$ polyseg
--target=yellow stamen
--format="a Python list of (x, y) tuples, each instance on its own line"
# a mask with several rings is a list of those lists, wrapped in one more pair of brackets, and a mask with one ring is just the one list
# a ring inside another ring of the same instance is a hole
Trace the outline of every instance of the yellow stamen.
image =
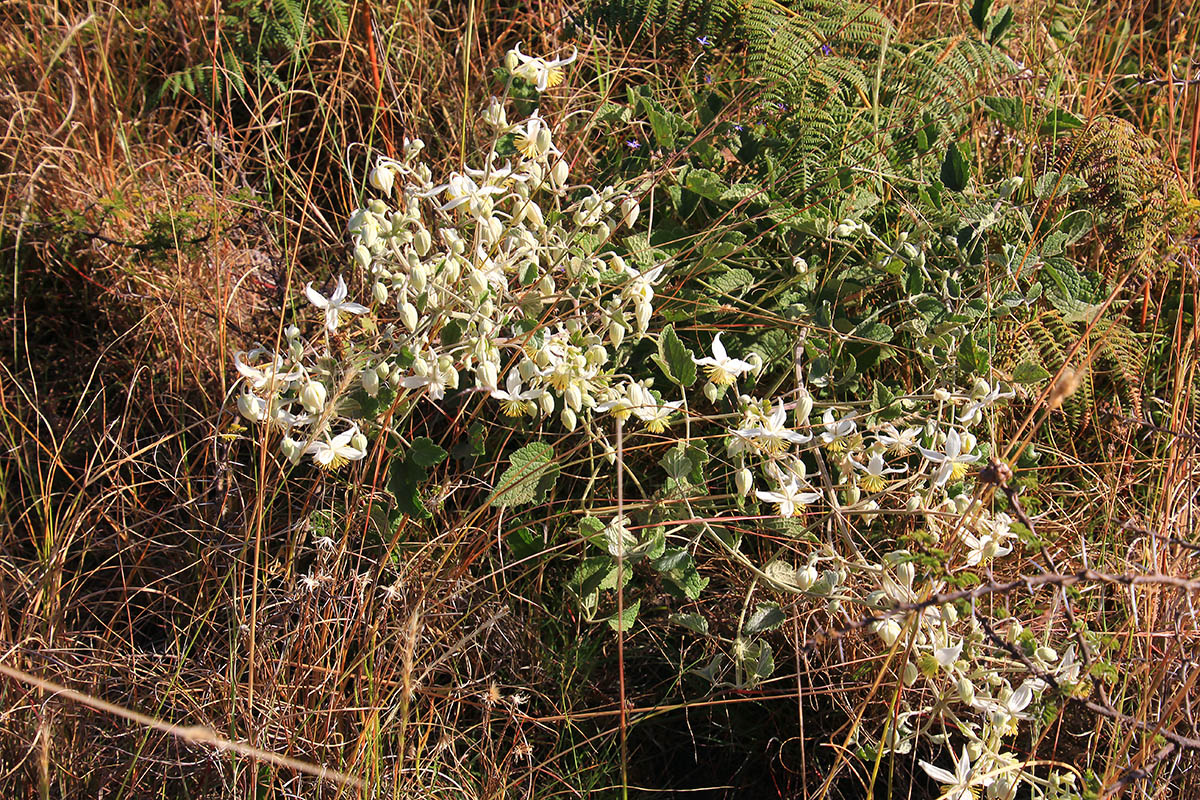
[(727, 386), (732, 384), (736, 381), (736, 376), (722, 367), (715, 365), (710, 365), (706, 367), (711, 382), (716, 385), (721, 386)]
[(866, 474), (860, 480), (862, 488), (871, 493), (876, 493), (881, 491), (886, 487), (887, 481), (881, 476)]

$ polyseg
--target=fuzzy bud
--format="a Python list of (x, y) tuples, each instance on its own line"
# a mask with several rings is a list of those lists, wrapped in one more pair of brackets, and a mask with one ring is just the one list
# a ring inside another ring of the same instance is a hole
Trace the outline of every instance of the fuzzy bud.
[(309, 381), (301, 390), (299, 398), (303, 407), (311, 413), (318, 413), (324, 409), (328, 394), (325, 386), (320, 381)]
[(392, 168), (385, 166), (377, 166), (370, 174), (369, 181), (373, 187), (385, 195), (390, 195), (394, 184), (395, 174)]
[(360, 244), (353, 249), (353, 256), (354, 260), (361, 269), (365, 270), (369, 269), (372, 259), (371, 253), (367, 246)]
[(403, 302), (398, 309), (402, 324), (411, 332), (415, 331), (418, 323), (418, 312), (414, 305), (410, 302)]
[(265, 401), (248, 391), (238, 396), (237, 405), (239, 411), (244, 418), (251, 422), (260, 422), (266, 418), (267, 410), (267, 405)]
[(975, 687), (971, 680), (964, 676), (957, 681), (957, 691), (960, 701), (967, 705), (973, 705), (975, 698)]
[(368, 368), (362, 373), (360, 378), (363, 389), (370, 397), (377, 397), (380, 387), (380, 378), (377, 370), (373, 368)]
[(736, 487), (739, 494), (743, 497), (748, 496), (753, 486), (753, 476), (750, 469), (743, 467), (736, 472), (735, 479)]

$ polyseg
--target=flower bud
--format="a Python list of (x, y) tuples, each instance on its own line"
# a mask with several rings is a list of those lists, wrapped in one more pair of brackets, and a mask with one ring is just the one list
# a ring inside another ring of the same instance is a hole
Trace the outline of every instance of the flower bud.
[(514, 50), (509, 50), (505, 56), (504, 63), (505, 67), (510, 73), (515, 71), (520, 63), (518, 53)]
[(563, 394), (564, 402), (568, 408), (578, 411), (582, 409), (582, 394), (578, 386), (574, 382), (566, 388)]
[(476, 296), (482, 295), (488, 287), (488, 279), (479, 269), (471, 268), (468, 273), (467, 279), (468, 285), (472, 293)]
[(717, 386), (709, 380), (703, 387), (703, 393), (710, 403), (715, 403), (719, 395), (719, 390)]
[(623, 201), (621, 205), (622, 217), (622, 222), (628, 227), (632, 227), (635, 223), (640, 213), (640, 205), (634, 198), (630, 197)]
[(876, 624), (875, 631), (879, 636), (886, 646), (891, 647), (899, 638), (903, 630), (899, 622), (894, 619), (888, 619)]
[(428, 272), (423, 264), (418, 263), (411, 271), (409, 277), (411, 288), (416, 294), (420, 294), (424, 292), (427, 286), (428, 276)]
[(609, 340), (615, 349), (620, 346), (625, 336), (625, 327), (615, 316), (609, 319), (607, 330)]
[(1040, 646), (1035, 651), (1035, 657), (1045, 663), (1052, 663), (1058, 659), (1058, 654), (1054, 649), (1048, 646)]
[(735, 481), (737, 490), (740, 496), (744, 497), (748, 496), (753, 487), (753, 477), (751, 469), (743, 467), (736, 472)]
[(940, 403), (945, 403), (949, 401), (951, 397), (951, 393), (944, 388), (936, 388), (933, 393), (933, 398)]
[(377, 397), (380, 387), (380, 381), (378, 371), (373, 368), (368, 368), (361, 373), (360, 380), (364, 391), (371, 397)]
[(555, 400), (554, 395), (549, 392), (546, 392), (539, 396), (537, 401), (543, 415), (549, 415), (554, 412), (556, 403)]
[(563, 427), (568, 431), (573, 431), (577, 424), (577, 417), (576, 412), (569, 407), (561, 409), (560, 418)]
[(428, 230), (422, 228), (413, 235), (413, 246), (418, 256), (423, 257), (428, 254), (432, 246), (432, 237)]
[(971, 680), (964, 676), (958, 679), (956, 688), (960, 701), (967, 705), (973, 705), (975, 698), (975, 687)]
[(381, 282), (377, 282), (373, 285), (372, 292), (375, 301), (381, 304), (386, 303), (388, 296), (388, 288)]
[(798, 426), (808, 425), (813, 406), (813, 399), (806, 389), (802, 388), (796, 406), (794, 413), (795, 421)]
[(495, 390), (498, 386), (498, 370), (496, 365), (493, 361), (484, 359), (480, 361), (479, 365), (476, 371), (477, 381), (481, 387), (490, 390)]
[(328, 394), (325, 386), (320, 381), (309, 381), (301, 390), (299, 398), (303, 407), (311, 413), (318, 413), (324, 409)]
[(351, 447), (361, 452), (366, 450), (368, 442), (366, 436), (359, 431), (352, 436), (349, 443)]
[(795, 271), (799, 274), (803, 274), (807, 273), (809, 266), (807, 261), (801, 256), (798, 255), (793, 257), (792, 264)]
[(818, 574), (814, 565), (810, 565), (796, 572), (796, 585), (803, 591), (808, 591), (816, 582), (818, 578)]
[(260, 422), (267, 417), (267, 403), (261, 398), (248, 391), (247, 391), (238, 396), (237, 405), (239, 411), (244, 418), (251, 422)]
[(305, 444), (286, 436), (280, 443), (280, 451), (291, 463), (296, 464), (302, 456), (305, 448)]
[(364, 270), (369, 269), (372, 259), (371, 253), (367, 246), (360, 244), (354, 247), (353, 257), (358, 266)]
[(381, 192), (386, 195), (390, 195), (393, 187), (395, 175), (394, 171), (391, 167), (383, 166), (378, 166), (370, 173), (369, 180), (372, 186)]
[(411, 332), (414, 332), (418, 323), (418, 313), (414, 305), (410, 302), (405, 302), (400, 305), (399, 312), (400, 318), (405, 327)]
[(919, 673), (918, 667), (911, 662), (906, 662), (903, 669), (902, 676), (903, 683), (907, 687), (911, 687), (917, 680)]
[(551, 170), (550, 175), (551, 185), (556, 189), (560, 189), (565, 186), (568, 178), (568, 166), (565, 160), (560, 159), (556, 162)]

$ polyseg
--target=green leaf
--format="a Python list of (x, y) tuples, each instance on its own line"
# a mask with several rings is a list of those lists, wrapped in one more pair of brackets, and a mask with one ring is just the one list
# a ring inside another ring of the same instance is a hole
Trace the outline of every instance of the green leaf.
[(984, 105), (988, 110), (990, 116), (1010, 128), (1017, 130), (1024, 130), (1026, 126), (1027, 116), (1025, 105), (1020, 98), (1010, 97), (989, 96), (983, 99)]
[(432, 515), (424, 504), (419, 491), (421, 486), (426, 482), (428, 475), (425, 469), (408, 458), (393, 458), (389, 466), (388, 489), (395, 497), (398, 507), (402, 512), (418, 518), (430, 518)]
[(522, 527), (514, 531), (506, 537), (505, 542), (514, 558), (518, 560), (524, 559), (540, 553), (544, 548), (544, 542), (527, 527)]
[(510, 466), (501, 476), (489, 502), (493, 507), (506, 507), (531, 503), (540, 500), (556, 481), (559, 469), (557, 464), (553, 462), (554, 450), (549, 444), (534, 442), (523, 447), (513, 453), (510, 459)]
[(1017, 383), (1024, 384), (1034, 384), (1045, 380), (1051, 376), (1041, 365), (1026, 361), (1019, 364), (1014, 370), (1012, 376), (1012, 380)]
[(707, 199), (714, 200), (720, 199), (729, 188), (720, 175), (705, 169), (693, 169), (687, 174), (685, 184), (688, 189)]
[(581, 535), (584, 539), (601, 548), (607, 548), (607, 543), (604, 534), (605, 524), (597, 518), (588, 516), (581, 519), (579, 523), (579, 530)]
[(772, 630), (782, 625), (786, 618), (785, 614), (777, 603), (763, 603), (758, 605), (745, 624), (743, 630), (746, 635), (753, 635)]
[(652, 129), (656, 141), (659, 146), (670, 150), (674, 149), (676, 134), (681, 126), (682, 120), (676, 115), (670, 112), (660, 103), (648, 97), (642, 96), (642, 105)]
[(986, 373), (989, 359), (989, 355), (987, 351), (977, 345), (972, 334), (968, 333), (961, 341), (957, 353), (957, 362), (960, 369), (965, 373), (979, 375)]
[(1010, 6), (1004, 9), (990, 25), (990, 31), (987, 37), (989, 43), (993, 45), (997, 44), (1001, 41), (1011, 25), (1014, 19), (1014, 9)]
[(419, 437), (412, 442), (408, 457), (420, 467), (431, 468), (440, 463), (447, 457), (447, 451), (436, 444), (429, 437)]
[(706, 618), (698, 614), (671, 613), (668, 618), (671, 623), (679, 625), (702, 635), (707, 635), (709, 631), (709, 624)]
[(990, 13), (993, 0), (974, 0), (973, 4), (969, 12), (969, 16), (973, 25), (982, 33), (986, 30), (987, 19)]
[(850, 337), (857, 339), (864, 339), (872, 342), (883, 343), (887, 343), (892, 340), (894, 333), (892, 328), (886, 324), (875, 321), (867, 321), (859, 325), (851, 332)]
[(698, 599), (702, 591), (707, 587), (709, 580), (700, 576), (691, 555), (687, 550), (679, 548), (665, 549), (659, 557), (654, 559), (651, 565), (669, 582), (667, 586), (687, 599), (694, 600)]
[(671, 478), (678, 480), (686, 480), (693, 467), (691, 460), (687, 457), (687, 449), (685, 443), (679, 442), (665, 453), (659, 463)]
[(625, 606), (622, 615), (615, 614), (607, 620), (608, 624), (616, 631), (628, 632), (636, 620), (640, 607), (640, 598)]
[(660, 364), (665, 364), (668, 378), (680, 386), (689, 387), (696, 381), (697, 375), (696, 367), (692, 351), (684, 345), (675, 332), (672, 324), (668, 324), (660, 334), (658, 344)]
[(712, 288), (722, 294), (731, 294), (753, 283), (753, 276), (747, 270), (739, 268), (733, 268), (724, 271), (712, 277), (707, 279)]
[(1068, 111), (1061, 109), (1056, 109), (1048, 114), (1043, 120), (1039, 127), (1039, 135), (1053, 137), (1061, 136), (1080, 128), (1085, 124), (1083, 119)]
[(940, 178), (945, 187), (953, 191), (960, 192), (967, 187), (969, 180), (969, 171), (967, 163), (956, 142), (951, 142), (948, 146), (947, 151), (940, 170)]

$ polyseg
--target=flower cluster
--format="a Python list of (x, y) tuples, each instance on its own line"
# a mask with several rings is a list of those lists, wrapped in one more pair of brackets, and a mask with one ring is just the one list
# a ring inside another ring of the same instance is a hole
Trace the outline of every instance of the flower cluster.
[[(707, 375), (697, 394), (686, 379), (659, 384), (642, 365), (630, 363), (631, 344), (646, 337), (662, 341), (668, 332), (654, 329), (656, 292), (670, 276), (672, 261), (653, 249), (616, 246), (616, 234), (631, 231), (641, 218), (639, 196), (632, 188), (571, 183), (569, 160), (556, 143), (554, 122), (537, 112), (511, 123), (505, 99), (491, 98), (479, 116), (492, 132), (492, 143), (477, 164), (438, 177), (423, 159), (423, 142), (406, 140), (400, 159), (378, 158), (366, 178), (373, 195), (348, 218), (348, 275), (336, 274), (328, 291), (309, 283), (303, 293), (321, 321), (311, 338), (288, 326), (279, 352), (260, 347), (234, 356), (241, 383), (236, 407), (246, 420), (278, 430), (278, 450), (293, 464), (308, 456), (317, 467), (332, 470), (365, 457), (380, 416), (425, 401), (438, 404), (450, 393), (476, 393), (508, 418), (533, 417), (597, 441), (611, 457), (605, 422), (633, 423), (670, 444), (685, 443), (697, 426), (710, 425), (724, 437), (737, 514), (756, 503), (761, 515), (802, 522), (828, 514), (868, 522), (886, 511), (922, 515), (929, 535), (956, 557), (947, 569), (987, 569), (1014, 549), (1011, 518), (974, 507), (961, 482), (989, 448), (972, 431), (994, 403), (1013, 396), (1013, 390), (979, 379), (968, 389), (947, 385), (927, 395), (899, 398), (894, 416), (863, 412), (861, 403), (819, 404), (803, 385), (782, 396), (754, 397), (764, 362), (756, 352), (732, 353), (719, 332), (687, 368)], [(1035, 678), (1013, 685), (973, 616), (961, 619), (953, 605), (886, 617), (888, 610), (918, 604), (941, 584), (918, 585), (910, 554), (897, 550), (875, 565), (857, 553), (842, 556), (829, 547), (800, 570), (775, 561), (763, 576), (829, 603), (831, 613), (851, 602), (886, 615), (871, 628), (884, 647), (906, 653), (901, 671), (905, 685), (927, 684), (920, 707), (903, 706), (877, 746), (906, 753), (919, 735), (941, 741), (953, 729), (967, 742), (952, 771), (921, 762), (929, 775), (946, 786), (945, 797), (1008, 797), (1018, 780), (1048, 796), (1048, 779), (1033, 778), (1002, 745), (1046, 686)], [(509, 75), (544, 92), (560, 83), (571, 58), (552, 60), (528, 56), (516, 48), (506, 58)], [(1081, 679), (1073, 648), (1059, 654), (1043, 644), (1030, 657), (1067, 687)], [(645, 550), (622, 515), (604, 527), (601, 538), (612, 557), (633, 557)], [(740, 662), (768, 663), (766, 643), (737, 638)], [(835, 238), (878, 237), (864, 224), (845, 219), (830, 231)], [(888, 258), (923, 261), (917, 247), (903, 240), (887, 247)], [(796, 256), (790, 269), (804, 273), (808, 263)]]

